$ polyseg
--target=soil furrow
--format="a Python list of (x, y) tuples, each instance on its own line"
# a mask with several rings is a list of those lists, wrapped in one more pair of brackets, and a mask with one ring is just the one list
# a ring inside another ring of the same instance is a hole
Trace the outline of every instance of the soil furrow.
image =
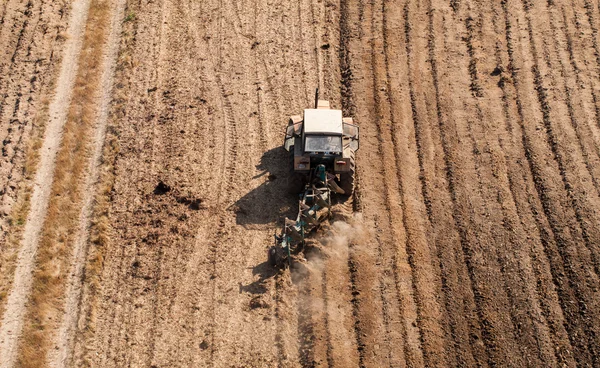
[[(397, 25), (394, 33), (390, 28), (390, 24), (396, 24), (403, 19), (400, 5), (393, 12), (394, 6), (387, 7), (384, 1), (382, 5), (383, 27), (383, 49), (385, 69), (385, 75), (386, 101), (381, 101), (382, 105), (388, 105), (389, 111), (383, 114), (390, 123), (390, 140), (393, 146), (393, 155), (396, 161), (396, 175), (402, 211), (402, 222), (407, 234), (406, 243), (407, 261), (410, 266), (413, 279), (413, 293), (415, 297), (418, 319), (420, 326), (421, 342), (425, 366), (440, 366), (449, 365), (445, 359), (445, 332), (442, 327), (445, 316), (435, 295), (441, 291), (438, 287), (440, 283), (436, 270), (432, 265), (438, 263), (438, 259), (433, 259), (427, 244), (425, 225), (421, 220), (428, 211), (422, 207), (414, 208), (406, 193), (422, 187), (422, 182), (418, 180), (409, 181), (409, 168), (417, 162), (407, 160), (408, 154), (407, 137), (401, 133), (404, 129), (400, 122), (407, 117), (413, 116), (413, 106), (405, 102), (402, 109), (397, 107), (394, 92), (400, 90), (397, 86), (398, 81), (406, 80), (406, 76), (402, 75), (398, 76), (390, 66), (391, 61), (396, 61), (401, 51), (388, 41), (391, 37), (403, 35), (402, 29)], [(424, 203), (424, 199), (419, 198), (419, 202)], [(418, 175), (412, 177), (417, 180)]]
[[(507, 156), (506, 161), (509, 165), (509, 173), (507, 178), (513, 203), (516, 208), (524, 232), (533, 221), (536, 227), (533, 231), (537, 244), (544, 248), (540, 251), (535, 250), (537, 246), (532, 249), (533, 270), (537, 279), (537, 289), (543, 314), (548, 323), (554, 339), (554, 345), (555, 355), (561, 364), (572, 365), (571, 345), (565, 342), (566, 332), (563, 327), (564, 319), (562, 311), (556, 312), (553, 305), (560, 300), (554, 289), (556, 281), (549, 272), (548, 260), (545, 253), (552, 241), (547, 239), (548, 235), (544, 229), (544, 222), (537, 214), (536, 204), (531, 201), (528, 167), (521, 164), (514, 165), (512, 160)], [(513, 139), (515, 131), (513, 121), (518, 119), (517, 107), (513, 102), (513, 98), (508, 77), (503, 75), (505, 71), (501, 70), (501, 76), (498, 86), (502, 92), (503, 108), (506, 131), (509, 137), (505, 140), (500, 140), (499, 143), (508, 154), (512, 153), (513, 157), (521, 157), (526, 154), (519, 149), (520, 138)], [(506, 46), (502, 41), (498, 41), (495, 46), (497, 69), (505, 65), (508, 72), (513, 70), (513, 52), (512, 29), (508, 20), (501, 26), (498, 17), (492, 17), (496, 34), (505, 34)], [(494, 13), (500, 15), (501, 10), (494, 7)], [(526, 189), (524, 194), (518, 188)], [(534, 221), (529, 220), (533, 217)]]
[[(473, 309), (477, 316), (477, 321), (472, 321), (471, 331), (469, 338), (474, 344), (473, 338), (477, 338), (478, 334), (473, 334), (473, 328), (480, 330), (482, 340), (486, 347), (486, 353), (474, 352), (473, 357), (479, 365), (485, 360), (490, 365), (495, 365), (495, 359), (494, 355), (498, 346), (491, 322), (486, 315), (484, 303), (485, 297), (479, 289), (473, 257), (473, 252), (469, 245), (468, 231), (463, 219), (467, 217), (461, 213), (462, 199), (458, 197), (456, 188), (458, 184), (454, 174), (455, 170), (454, 166), (457, 161), (450, 150), (448, 136), (454, 133), (445, 132), (446, 124), (441, 104), (441, 94), (437, 58), (439, 47), (435, 34), (434, 19), (430, 17), (428, 49), (434, 95), (435, 122), (437, 126), (443, 157), (445, 183), (452, 205), (453, 225), (458, 233), (459, 245), (458, 251), (455, 256), (458, 261), (465, 264), (469, 285), (471, 289), (474, 304)], [(446, 20), (442, 19), (443, 34), (445, 38), (449, 31), (444, 29)], [(430, 1), (428, 8), (433, 9)], [(445, 40), (443, 46), (447, 48)]]
[[(512, 17), (509, 12), (507, 3), (502, 3), (507, 34), (507, 46), (509, 57), (509, 68), (512, 74), (512, 79), (515, 86), (515, 97), (521, 134), (521, 139), (536, 190), (542, 209), (550, 227), (550, 233), (542, 229), (542, 241), (545, 245), (545, 251), (549, 259), (553, 259), (554, 250), (552, 244), (556, 243), (560, 259), (559, 263), (554, 262), (552, 266), (554, 280), (559, 290), (559, 296), (562, 300), (561, 304), (566, 317), (571, 322), (567, 325), (570, 332), (569, 337), (573, 346), (576, 350), (575, 356), (578, 361), (585, 358), (587, 347), (578, 339), (572, 338), (575, 334), (574, 329), (585, 328), (585, 319), (581, 320), (580, 302), (573, 304), (572, 300), (580, 300), (586, 293), (581, 291), (586, 282), (576, 281), (579, 277), (577, 261), (571, 260), (574, 255), (570, 239), (571, 235), (560, 223), (559, 216), (564, 216), (558, 208), (552, 203), (554, 195), (552, 189), (554, 185), (544, 179), (544, 175), (539, 163), (534, 159), (545, 154), (535, 152), (540, 149), (536, 146), (524, 122), (527, 118), (533, 120), (531, 104), (523, 101), (526, 95), (523, 91), (524, 87), (534, 90), (534, 77), (524, 78), (517, 71), (522, 62), (521, 58), (525, 56), (522, 50), (523, 45), (514, 45), (510, 36), (513, 22)], [(568, 279), (569, 289), (561, 280), (561, 275), (557, 269), (564, 265)], [(575, 296), (569, 297), (570, 288), (574, 289)]]

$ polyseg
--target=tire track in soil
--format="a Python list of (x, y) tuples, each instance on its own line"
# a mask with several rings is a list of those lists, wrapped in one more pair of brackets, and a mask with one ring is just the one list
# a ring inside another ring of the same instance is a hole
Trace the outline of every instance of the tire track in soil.
[[(556, 42), (552, 43), (554, 50), (554, 58), (558, 59), (561, 71), (559, 79), (562, 79), (562, 95), (564, 95), (568, 118), (570, 125), (559, 124), (562, 129), (563, 141), (567, 141), (558, 145), (565, 153), (577, 152), (567, 163), (572, 162), (573, 172), (582, 172), (578, 168), (586, 167), (587, 174), (583, 173), (576, 176), (574, 184), (570, 184), (574, 189), (578, 187), (575, 195), (570, 193), (572, 205), (575, 210), (575, 214), (590, 253), (597, 279), (600, 274), (600, 250), (597, 245), (600, 240), (597, 235), (600, 231), (597, 224), (600, 220), (595, 214), (599, 212), (598, 204), (600, 193), (598, 183), (598, 167), (600, 163), (598, 153), (598, 147), (592, 148), (593, 142), (588, 141), (592, 135), (591, 130), (585, 129), (588, 125), (583, 123), (588, 118), (583, 114), (585, 110), (579, 91), (582, 87), (576, 70), (567, 69), (567, 65), (572, 65), (572, 54), (568, 54), (569, 44), (568, 40), (564, 41), (567, 45), (566, 56), (560, 52), (563, 41), (557, 33), (556, 26), (556, 16), (553, 11), (554, 7), (546, 9), (549, 19), (550, 29), (552, 33), (551, 37)], [(574, 80), (577, 84), (576, 86), (570, 85), (569, 80)], [(567, 149), (574, 146), (580, 150)], [(563, 154), (564, 158), (571, 155)], [(553, 81), (557, 78), (552, 76)], [(590, 180), (592, 185), (587, 184)]]
[(73, 2), (71, 16), (69, 22), (69, 33), (72, 37), (67, 41), (57, 84), (56, 93), (49, 109), (49, 122), (46, 130), (38, 169), (35, 176), (30, 211), (27, 217), (18, 257), (12, 289), (7, 299), (0, 330), (0, 355), (6, 358), (2, 362), (4, 368), (12, 365), (16, 357), (17, 351), (17, 343), (21, 330), (26, 302), (32, 282), (32, 274), (39, 236), (47, 208), (54, 171), (55, 159), (60, 143), (62, 131), (71, 97), (72, 90), (77, 70), (77, 61), (81, 47), (83, 31), (87, 17), (88, 0)]
[[(382, 168), (380, 172), (371, 172), (367, 181), (361, 175), (361, 192), (370, 197), (365, 197), (365, 214), (379, 231), (372, 239), (372, 244), (356, 249), (357, 260), (349, 265), (354, 268), (356, 291), (360, 292), (359, 306), (356, 314), (362, 340), (361, 358), (364, 365), (392, 365), (418, 363), (423, 359), (420, 347), (420, 334), (416, 322), (415, 304), (412, 295), (411, 276), (403, 273), (410, 272), (410, 266), (406, 264), (407, 256), (402, 247), (393, 247), (396, 238), (401, 245), (405, 240), (405, 233), (401, 230), (403, 225), (394, 226), (399, 220), (400, 210), (396, 185), (396, 173)], [(368, 137), (363, 145), (368, 152), (372, 151), (381, 156), (378, 160), (385, 162), (396, 161), (391, 155), (388, 143), (384, 142), (382, 116), (377, 104), (387, 98), (379, 96), (378, 82), (385, 84), (385, 60), (379, 56), (378, 50), (384, 48), (380, 37), (357, 40), (362, 44), (357, 47), (359, 58), (364, 49), (362, 59), (370, 65), (376, 65), (373, 74), (363, 76), (359, 71), (357, 78), (365, 81), (357, 92), (368, 107), (362, 106), (369, 114), (361, 113), (358, 117), (362, 127), (363, 138)], [(383, 22), (382, 5), (372, 3), (358, 10), (358, 16), (369, 20), (370, 32), (373, 36), (383, 33)], [(382, 216), (370, 212), (377, 203), (388, 212)], [(386, 336), (376, 333), (374, 326), (381, 325), (393, 334)], [(367, 189), (375, 184), (383, 187)], [(360, 29), (352, 31), (359, 34), (363, 33)], [(403, 271), (402, 277), (398, 271), (401, 266)], [(383, 83), (378, 80), (384, 78)]]
[[(464, 365), (475, 365), (473, 348), (478, 349), (474, 339), (479, 339), (479, 327), (471, 322), (461, 322), (460, 318), (465, 318), (475, 309), (471, 295), (455, 291), (460, 289), (460, 262), (458, 265), (446, 264), (445, 260), (452, 260), (454, 251), (452, 244), (448, 242), (448, 236), (441, 237), (431, 234), (435, 237), (429, 241), (434, 244), (435, 253), (438, 260), (439, 274), (445, 309), (449, 311), (460, 310), (464, 311), (465, 316), (448, 313), (448, 323), (449, 334), (453, 337), (454, 355), (457, 363)], [(418, 66), (412, 66), (417, 60), (413, 61), (412, 29), (408, 20), (408, 10), (407, 6), (404, 11), (406, 62), (408, 73), (407, 80), (412, 122), (413, 122), (415, 148), (419, 169), (419, 176), (423, 201), (430, 226), (440, 221), (436, 214), (442, 213), (434, 207), (439, 207), (434, 199), (438, 196), (432, 193), (436, 184), (431, 184), (431, 179), (429, 174), (427, 152), (427, 142), (432, 139), (431, 133), (427, 131), (427, 111), (424, 111), (423, 103), (417, 100), (416, 86), (420, 84), (421, 74), (412, 70), (418, 70)], [(435, 22), (435, 12), (430, 1), (428, 7), (428, 32), (432, 36)], [(427, 43), (430, 58), (434, 53), (435, 37), (430, 37)], [(437, 70), (435, 60), (431, 59), (432, 70)], [(456, 295), (462, 294), (462, 302)]]
[[(579, 94), (579, 88), (569, 85), (569, 79), (581, 83), (576, 72), (566, 66), (572, 64), (568, 58), (561, 54), (563, 42), (567, 43), (568, 50), (569, 41), (563, 41), (557, 31), (556, 16), (553, 11), (556, 7), (548, 7), (542, 10), (548, 16), (547, 23), (552, 34), (548, 36), (555, 42), (549, 42), (548, 37), (542, 36), (542, 41), (550, 46), (551, 50), (543, 56), (552, 67), (550, 77), (555, 88), (549, 90), (549, 96), (555, 95), (554, 90), (561, 89), (557, 94), (562, 103), (553, 104), (553, 113), (561, 113), (565, 104), (567, 118), (570, 122), (570, 126), (560, 124), (552, 131), (557, 131), (557, 148), (565, 151), (564, 146), (575, 146), (579, 148), (574, 158), (564, 154), (560, 157), (566, 157), (565, 165), (578, 163), (578, 167), (583, 165), (586, 169), (597, 198), (599, 193), (596, 167), (598, 162), (598, 151), (590, 148), (591, 144), (588, 140), (592, 132), (588, 130), (582, 131), (586, 125), (581, 123), (587, 118), (582, 116), (582, 111), (578, 108), (581, 104), (581, 98)], [(582, 203), (574, 196), (572, 202), (578, 201), (578, 205), (572, 206), (577, 209), (581, 207), (584, 212), (587, 203)], [(573, 187), (585, 185), (582, 178), (581, 182), (568, 184)], [(584, 234), (595, 232), (586, 229), (582, 223), (582, 230)], [(557, 79), (554, 71), (560, 69), (560, 75)], [(579, 217), (583, 217), (583, 214), (575, 214)], [(562, 143), (568, 140), (576, 141)], [(562, 80), (557, 83), (556, 79)], [(562, 132), (560, 139), (558, 136)]]
[[(383, 300), (381, 300), (381, 284), (373, 265), (377, 264), (377, 245), (376, 240), (371, 240), (372, 244), (358, 244), (351, 241), (348, 252), (348, 265), (354, 334), (356, 341), (358, 353), (358, 366), (363, 367), (373, 364), (385, 365), (381, 359), (387, 360), (390, 356), (389, 346), (382, 335), (375, 335), (375, 329), (383, 324), (386, 317), (378, 313), (379, 310), (383, 311)], [(372, 46), (369, 41), (363, 36), (365, 32), (363, 28), (364, 21), (372, 7), (360, 1), (343, 1), (340, 5), (341, 14), (339, 64), (340, 62), (341, 82), (340, 91), (344, 115), (354, 117), (362, 128), (361, 133), (363, 137), (363, 147), (370, 144), (365, 142), (365, 137), (369, 135), (369, 118), (363, 118), (362, 114), (355, 116), (356, 107), (354, 97), (360, 95), (359, 104), (368, 93), (372, 93), (372, 89), (363, 91), (362, 82), (356, 88), (354, 82), (356, 76), (361, 80), (369, 77), (363, 77), (360, 59), (356, 59), (357, 65), (351, 56), (355, 53), (359, 55), (364, 50), (371, 50)], [(362, 211), (362, 206), (357, 199), (361, 197), (363, 181), (360, 166), (361, 155), (357, 155), (358, 164), (356, 189), (354, 199), (341, 207), (342, 216), (347, 216), (355, 210)], [(381, 355), (382, 348), (388, 348), (384, 359), (375, 355)], [(381, 342), (379, 349), (374, 345), (378, 342)]]
[[(594, 5), (588, 1), (583, 2), (572, 0), (569, 6), (561, 6), (560, 11), (563, 23), (562, 32), (567, 43), (566, 47), (569, 54), (569, 60), (573, 70), (577, 79), (578, 92), (584, 95), (585, 103), (593, 105), (594, 117), (594, 121), (589, 123), (589, 129), (593, 131), (594, 143), (597, 149), (600, 144), (600, 107), (596, 90), (599, 81), (598, 76), (600, 76), (600, 67), (595, 63), (589, 63), (590, 60), (598, 59), (597, 37), (597, 29), (594, 16), (590, 11), (594, 9)], [(584, 107), (584, 111), (588, 111), (589, 105)], [(588, 28), (583, 24), (587, 22)], [(586, 18), (585, 22), (580, 18)]]
[[(587, 329), (585, 319), (581, 313), (587, 309), (581, 303), (585, 303), (586, 297), (586, 281), (580, 280), (578, 275), (583, 274), (578, 270), (579, 265), (573, 254), (570, 229), (561, 225), (561, 219), (564, 215), (562, 207), (556, 207), (553, 203), (555, 195), (552, 190), (550, 184), (546, 182), (540, 164), (534, 158), (545, 155), (537, 153), (540, 149), (535, 146), (532, 137), (523, 121), (533, 120), (531, 108), (532, 104), (524, 101), (528, 93), (521, 90), (525, 88), (535, 91), (533, 84), (533, 72), (530, 78), (520, 78), (520, 66), (523, 61), (519, 58), (525, 58), (522, 49), (523, 45), (514, 42), (512, 38), (513, 21), (509, 11), (507, 2), (503, 2), (502, 7), (505, 29), (506, 46), (509, 59), (508, 69), (511, 73), (512, 81), (515, 87), (515, 100), (517, 108), (521, 140), (532, 176), (538, 199), (543, 211), (543, 216), (536, 216), (542, 237), (542, 242), (546, 254), (551, 263), (550, 269), (553, 277), (554, 283), (557, 288), (561, 306), (567, 320), (567, 329), (571, 343), (575, 351), (574, 356), (578, 362), (587, 360), (587, 345), (574, 337), (587, 332), (578, 332)], [(562, 279), (563, 264), (567, 280)], [(549, 227), (546, 231), (544, 224), (547, 220)], [(538, 213), (532, 208), (533, 214)]]
[[(220, 182), (216, 202), (221, 211), (216, 217), (216, 230), (209, 230), (208, 240), (209, 252), (207, 256), (210, 269), (209, 288), (210, 301), (206, 315), (210, 321), (205, 330), (205, 339), (208, 343), (208, 366), (214, 366), (216, 358), (217, 334), (217, 319), (218, 299), (217, 281), (222, 275), (218, 265), (224, 261), (220, 245), (227, 244), (230, 235), (231, 215), (225, 208), (229, 207), (234, 197), (237, 180), (237, 172), (239, 143), (238, 124), (229, 96), (234, 93), (227, 90), (221, 75), (226, 70), (223, 66), (224, 58), (223, 48), (225, 44), (224, 39), (224, 26), (223, 22), (225, 17), (223, 0), (219, 0), (217, 28), (218, 50), (215, 60), (210, 62), (215, 73), (214, 79), (219, 95), (219, 99), (222, 109), (224, 128), (224, 139), (221, 166), (224, 172), (224, 177)], [(241, 28), (241, 21), (238, 13), (236, 17), (239, 22), (233, 26), (237, 37), (241, 36), (237, 28)], [(197, 236), (201, 236), (200, 231)]]
[[(220, 90), (225, 122), (226, 124), (225, 141), (226, 153), (224, 157), (226, 177), (224, 186), (225, 190), (221, 190), (217, 200), (220, 205), (226, 205), (230, 203), (232, 199), (232, 191), (235, 185), (237, 165), (238, 147), (237, 122), (234, 117), (234, 112), (218, 70), (215, 77)], [(226, 244), (226, 237), (228, 232), (226, 228), (228, 224), (227, 213), (219, 215), (217, 228), (213, 237), (210, 250), (211, 254), (212, 273), (210, 277), (212, 281), (211, 309), (208, 314), (212, 316), (213, 323), (210, 327), (209, 332), (211, 342), (210, 345), (210, 359), (211, 365), (214, 365), (215, 341), (215, 328), (214, 323), (216, 315), (216, 278), (218, 277), (217, 270), (219, 244)]]
[[(558, 15), (554, 7), (547, 9), (551, 12), (553, 36), (556, 41), (556, 56), (559, 60), (564, 77), (564, 92), (567, 98), (567, 105), (570, 120), (575, 131), (586, 167), (592, 179), (596, 193), (600, 195), (600, 185), (598, 181), (600, 161), (600, 148), (598, 144), (599, 136), (597, 128), (593, 124), (599, 119), (594, 88), (589, 88), (586, 82), (581, 77), (582, 72), (578, 65), (573, 48), (573, 39), (569, 31), (567, 17), (564, 6)], [(562, 42), (566, 43), (566, 49), (562, 51), (567, 54), (566, 58), (560, 54)], [(586, 112), (594, 110), (594, 118), (590, 117)], [(585, 96), (583, 91), (590, 91), (590, 96)], [(557, 20), (561, 33), (556, 27)], [(575, 81), (569, 84), (569, 80)]]
[[(348, 320), (338, 313), (339, 308), (334, 308), (345, 291), (341, 286), (349, 282), (350, 277), (347, 273), (346, 265), (338, 262), (338, 258), (344, 257), (338, 253), (328, 253), (329, 249), (322, 250), (317, 247), (316, 256), (318, 263), (323, 263), (317, 270), (313, 269), (309, 276), (310, 282), (313, 290), (320, 288), (320, 292), (309, 296), (309, 300), (313, 298), (313, 316), (318, 316), (312, 320), (313, 350), (313, 358), (318, 365), (326, 361), (329, 366), (342, 365), (340, 366), (354, 365), (354, 346), (346, 346), (346, 342), (352, 330)], [(320, 99), (328, 99), (334, 109), (341, 106), (336, 87), (340, 85), (339, 62), (339, 55), (334, 55), (331, 45), (338, 45), (341, 26), (339, 20), (342, 16), (336, 6), (330, 3), (321, 3), (321, 8), (317, 12), (320, 16), (318, 23), (325, 24), (320, 33), (320, 39), (315, 39), (318, 58), (318, 67), (320, 78)], [(314, 299), (318, 301), (316, 307)], [(335, 30), (331, 27), (340, 27)]]

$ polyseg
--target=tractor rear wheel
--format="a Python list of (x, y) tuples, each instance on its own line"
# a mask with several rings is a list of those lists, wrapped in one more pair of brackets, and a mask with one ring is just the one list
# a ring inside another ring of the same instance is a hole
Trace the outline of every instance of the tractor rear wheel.
[(345, 193), (345, 195), (350, 196), (353, 194), (355, 185), (355, 175), (356, 171), (355, 160), (355, 156), (353, 152), (350, 157), (350, 169), (348, 172), (340, 174), (339, 186)]
[(289, 157), (290, 173), (287, 179), (287, 184), (289, 194), (297, 194), (301, 192), (304, 186), (304, 176), (301, 174), (294, 171), (294, 147), (292, 144), (289, 151)]

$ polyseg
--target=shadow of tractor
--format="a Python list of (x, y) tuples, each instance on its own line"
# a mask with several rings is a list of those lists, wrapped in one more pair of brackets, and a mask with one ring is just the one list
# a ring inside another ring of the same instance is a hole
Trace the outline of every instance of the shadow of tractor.
[[(252, 179), (255, 179), (266, 176), (266, 180), (260, 185), (243, 196), (231, 206), (236, 215), (236, 223), (250, 229), (255, 225), (262, 225), (272, 223), (280, 224), (284, 217), (294, 218), (297, 213), (297, 197), (288, 193), (287, 186), (287, 180), (289, 172), (287, 151), (281, 147), (277, 147), (266, 152), (262, 156), (259, 164), (255, 167), (261, 172)], [(255, 226), (262, 229), (262, 226)]]

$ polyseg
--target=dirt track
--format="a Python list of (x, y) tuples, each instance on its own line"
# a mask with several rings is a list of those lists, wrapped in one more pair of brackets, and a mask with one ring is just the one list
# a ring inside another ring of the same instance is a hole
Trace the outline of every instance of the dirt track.
[[(268, 2), (255, 0), (127, 1), (113, 95), (115, 107), (107, 128), (120, 147), (115, 157), (105, 157), (104, 165), (114, 169), (115, 181), (110, 196), (108, 243), (103, 249), (103, 269), (84, 269), (84, 282), (99, 276), (99, 288), (84, 283), (77, 329), (67, 366), (133, 367), (318, 366), (425, 366), (600, 367), (600, 88), (599, 3), (595, 0), (547, 1), (415, 1), (309, 0)], [(287, 159), (280, 145), (287, 117), (310, 105), (315, 87), (361, 126), (361, 146), (358, 156), (359, 189), (353, 199), (334, 208), (339, 223), (325, 227), (312, 240), (306, 263), (280, 275), (266, 265), (266, 252), (285, 215), (294, 215), (295, 199), (286, 194)], [(0, 79), (6, 106), (13, 95), (12, 79)], [(31, 67), (2, 56), (1, 68)], [(12, 124), (2, 108), (2, 129)], [(20, 153), (24, 145), (4, 145)], [(16, 252), (3, 242), (1, 252)]]

